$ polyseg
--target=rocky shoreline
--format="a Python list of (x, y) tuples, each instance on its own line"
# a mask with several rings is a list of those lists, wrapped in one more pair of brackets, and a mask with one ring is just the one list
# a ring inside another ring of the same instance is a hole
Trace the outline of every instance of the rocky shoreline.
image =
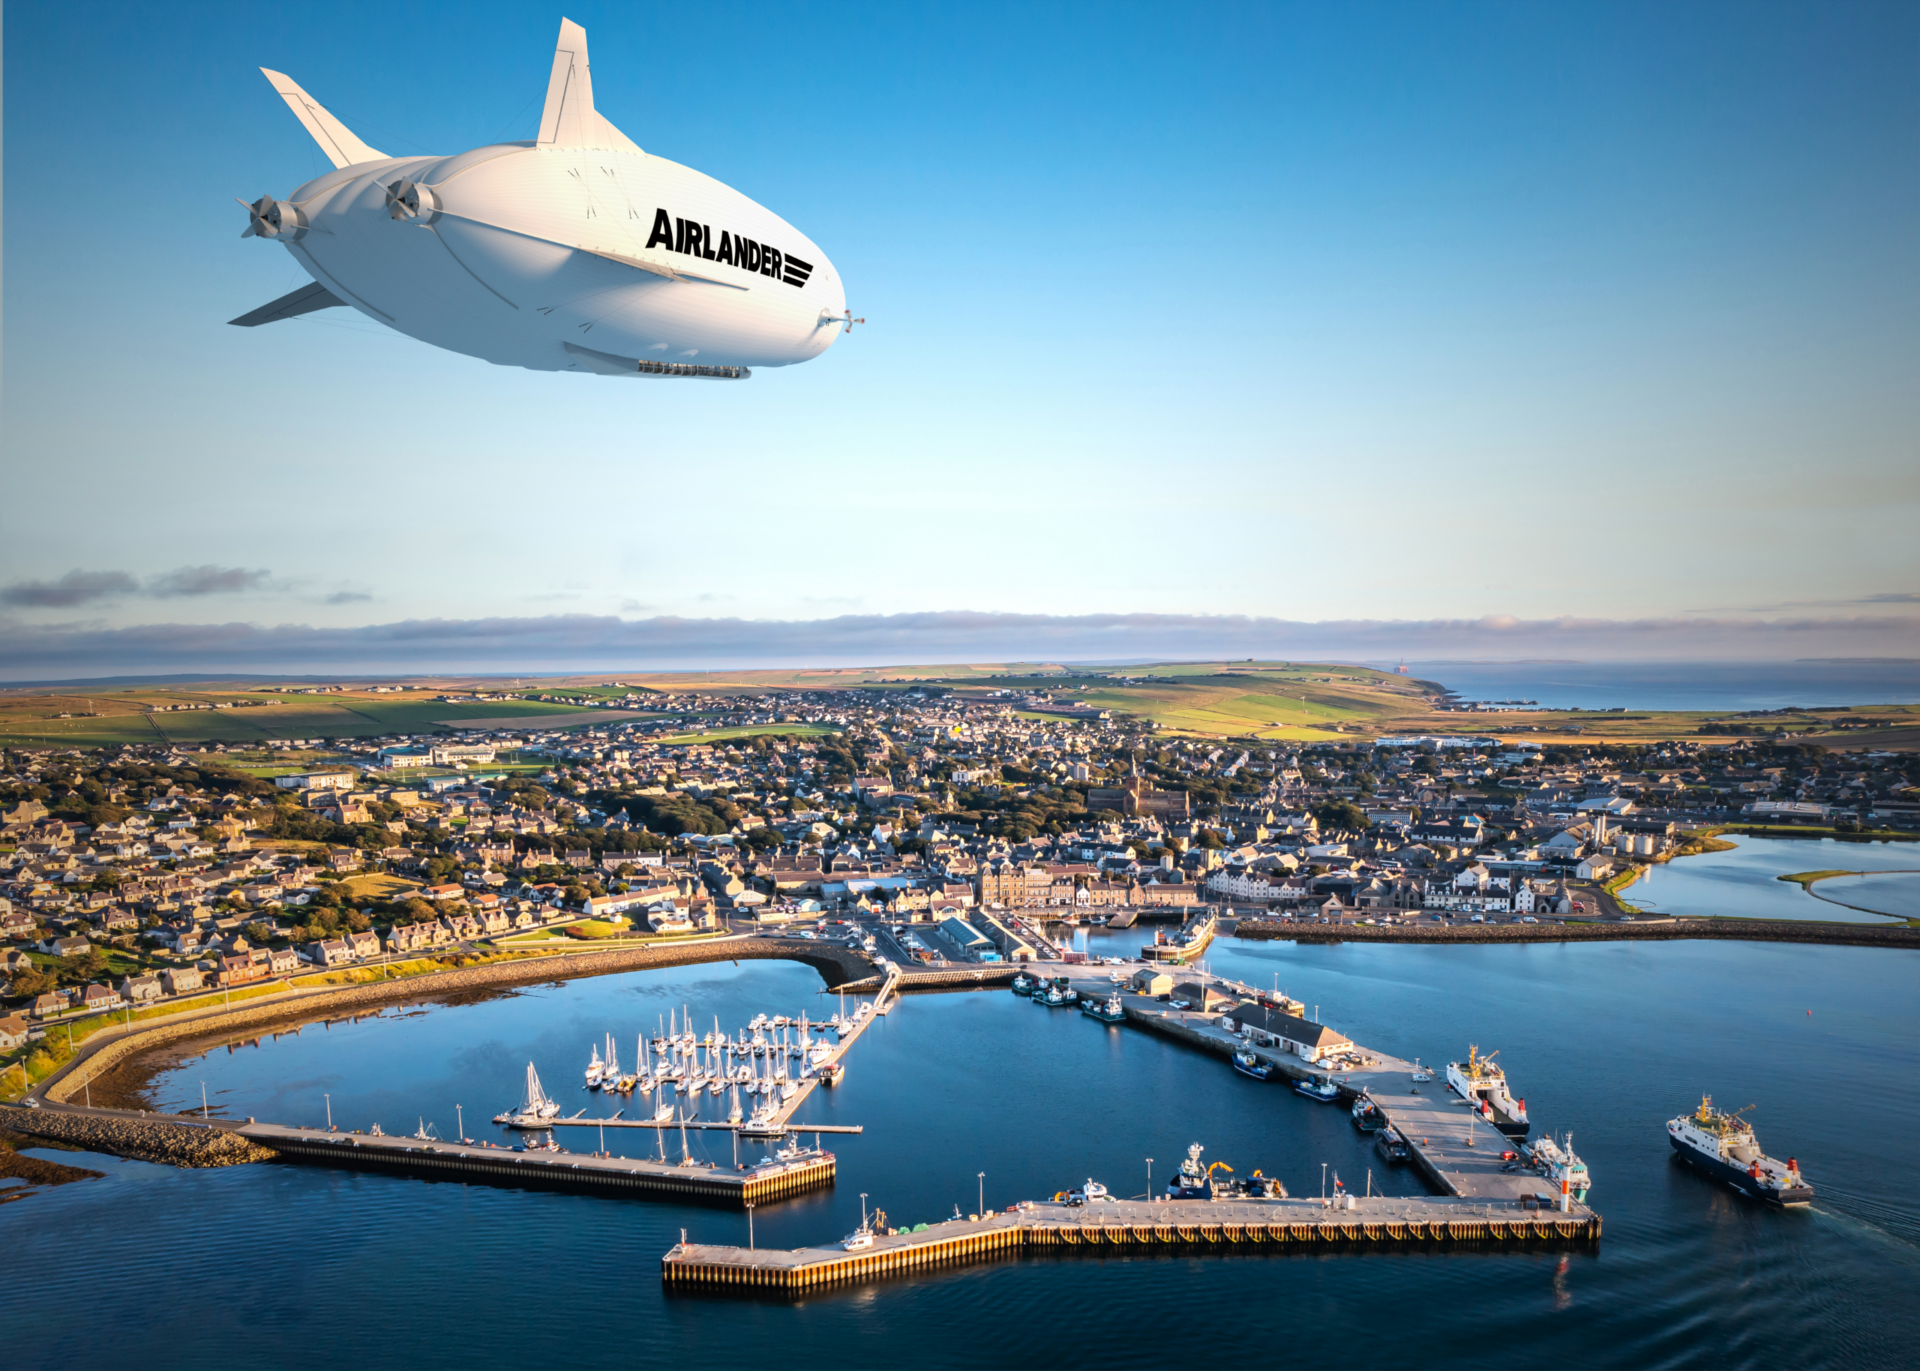
[(245, 1164), (274, 1159), (278, 1154), (224, 1128), (163, 1118), (13, 1106), (0, 1111), (0, 1126), (15, 1134), (47, 1139), (87, 1151), (188, 1168), (206, 1168)]
[(1892, 924), (1883, 926), (1835, 923), (1716, 919), (1692, 919), (1525, 925), (1408, 926), (1310, 923), (1303, 921), (1244, 920), (1234, 930), (1234, 936), (1254, 940), (1286, 940), (1304, 943), (1350, 942), (1468, 944), (1687, 939), (1764, 941), (1920, 949), (1920, 927)]

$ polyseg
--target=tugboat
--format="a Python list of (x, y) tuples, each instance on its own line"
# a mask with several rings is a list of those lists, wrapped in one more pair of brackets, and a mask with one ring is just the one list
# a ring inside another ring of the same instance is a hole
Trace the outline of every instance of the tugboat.
[(1410, 1147), (1397, 1128), (1389, 1126), (1382, 1129), (1375, 1134), (1375, 1147), (1385, 1161), (1392, 1165), (1405, 1164), (1411, 1157)]
[(1338, 1100), (1340, 1096), (1340, 1088), (1331, 1081), (1330, 1077), (1323, 1077), (1316, 1080), (1303, 1080), (1296, 1083), (1294, 1087), (1295, 1093), (1321, 1103), (1330, 1103)]
[(1590, 1174), (1585, 1162), (1573, 1151), (1570, 1131), (1563, 1145), (1550, 1136), (1537, 1141), (1528, 1149), (1534, 1162), (1558, 1188), (1564, 1181), (1565, 1190), (1575, 1202), (1584, 1203), (1591, 1186)]
[(1277, 1074), (1277, 1069), (1273, 1063), (1259, 1057), (1249, 1050), (1242, 1049), (1235, 1052), (1232, 1057), (1232, 1063), (1235, 1070), (1241, 1074), (1262, 1082), (1271, 1082)]
[(1126, 1015), (1120, 998), (1117, 993), (1104, 1001), (1088, 995), (1080, 999), (1081, 1012), (1108, 1024), (1124, 1023)]
[(1762, 1153), (1750, 1124), (1741, 1117), (1745, 1110), (1730, 1114), (1714, 1110), (1710, 1096), (1704, 1096), (1696, 1112), (1670, 1120), (1667, 1126), (1671, 1144), (1679, 1158), (1754, 1198), (1785, 1207), (1809, 1206), (1815, 1194), (1799, 1171), (1796, 1159), (1790, 1157), (1784, 1164)]
[(1524, 1100), (1515, 1098), (1510, 1092), (1503, 1070), (1491, 1061), (1497, 1052), (1480, 1059), (1476, 1046), (1470, 1046), (1469, 1061), (1449, 1063), (1446, 1070), (1447, 1085), (1477, 1110), (1488, 1123), (1507, 1136), (1524, 1139), (1531, 1130)]
[(1189, 1146), (1187, 1157), (1181, 1162), (1177, 1175), (1168, 1183), (1167, 1198), (1174, 1200), (1210, 1200), (1214, 1198), (1214, 1187), (1211, 1177), (1212, 1168), (1203, 1166), (1200, 1159), (1204, 1150), (1203, 1145), (1196, 1143)]
[(1378, 1133), (1387, 1127), (1387, 1121), (1383, 1113), (1364, 1091), (1354, 1101), (1351, 1111), (1351, 1121), (1364, 1134)]

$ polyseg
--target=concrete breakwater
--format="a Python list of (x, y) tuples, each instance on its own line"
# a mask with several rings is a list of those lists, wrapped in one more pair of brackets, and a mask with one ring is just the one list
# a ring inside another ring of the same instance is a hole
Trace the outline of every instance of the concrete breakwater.
[(655, 948), (635, 948), (488, 964), (425, 974), (401, 980), (370, 982), (297, 993), (96, 1034), (82, 1046), (79, 1054), (37, 1088), (34, 1095), (67, 1104), (105, 1073), (149, 1050), (188, 1040), (220, 1037), (271, 1025), (310, 1020), (341, 1012), (355, 1013), (475, 991), (645, 969), (745, 959), (795, 960), (813, 965), (832, 987), (871, 970), (871, 963), (851, 951), (827, 947), (800, 947), (784, 941), (747, 938)]
[(1528, 925), (1500, 924), (1450, 926), (1331, 924), (1281, 920), (1242, 920), (1233, 933), (1249, 940), (1286, 940), (1304, 943), (1368, 942), (1393, 943), (1463, 943), (1478, 944), (1591, 941), (1707, 939), (1849, 945), (1920, 949), (1920, 928), (1904, 925), (1862, 925), (1808, 920), (1804, 922), (1722, 919), (1686, 919)]
[(184, 1121), (170, 1116), (140, 1116), (107, 1111), (81, 1111), (10, 1106), (0, 1110), (0, 1126), (18, 1134), (49, 1139), (93, 1152), (194, 1169), (245, 1164), (273, 1159), (277, 1153), (221, 1126)]
[[(1024, 969), (1019, 965), (1002, 964), (937, 971), (903, 972), (897, 977), (896, 988), (900, 991), (957, 988), (962, 989), (1008, 984)], [(835, 988), (851, 993), (873, 993), (883, 989), (884, 981), (880, 976), (870, 976), (857, 981), (849, 981)]]

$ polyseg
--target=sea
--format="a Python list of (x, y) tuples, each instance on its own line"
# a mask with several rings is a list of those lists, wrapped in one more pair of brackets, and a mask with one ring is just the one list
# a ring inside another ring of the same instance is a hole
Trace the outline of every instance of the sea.
[[(667, 1292), (658, 1263), (677, 1240), (789, 1247), (837, 1240), (877, 1208), (896, 1226), (1047, 1196), (1091, 1178), (1126, 1196), (1161, 1187), (1192, 1143), (1244, 1176), (1257, 1167), (1304, 1196), (1340, 1180), (1354, 1192), (1424, 1193), (1412, 1172), (1384, 1167), (1338, 1106), (1319, 1106), (1179, 1043), (990, 989), (910, 995), (855, 1044), (844, 1085), (808, 1100), (802, 1121), (861, 1125), (862, 1134), (823, 1137), (840, 1161), (834, 1188), (741, 1212), (721, 1207), (545, 1192), (280, 1164), (197, 1171), (47, 1151), (106, 1174), (0, 1203), (0, 1319), (8, 1368), (155, 1367), (406, 1368), (629, 1363), (678, 1367), (1159, 1367), (1189, 1363), (1260, 1367), (1912, 1367), (1920, 1340), (1920, 1190), (1913, 1181), (1920, 1112), (1920, 951), (1711, 942), (1493, 946), (1300, 945), (1217, 939), (1208, 969), (1293, 995), (1356, 1041), (1431, 1064), (1495, 1049), (1540, 1127), (1571, 1136), (1591, 1169), (1604, 1238), (1582, 1251), (1180, 1252), (998, 1258), (780, 1301)], [(489, 1117), (518, 1100), (529, 1061), (567, 1112), (609, 1108), (581, 1084), (590, 1051), (612, 1034), (624, 1060), (668, 1018), (737, 1031), (755, 1013), (822, 1016), (838, 1002), (803, 964), (754, 961), (607, 976), (417, 1006), (195, 1050), (118, 1084), (150, 1105), (291, 1122), (501, 1139)], [(1819, 1194), (1811, 1209), (1780, 1213), (1747, 1200), (1673, 1161), (1663, 1125), (1707, 1095), (1751, 1118), (1770, 1153), (1797, 1158)], [(734, 1161), (730, 1134), (637, 1135), (606, 1136), (610, 1150)], [(1082, 934), (1094, 955), (1134, 956), (1150, 931)], [(577, 1151), (600, 1146), (595, 1129), (562, 1136)]]
[[(1783, 661), (1779, 662), (1633, 662), (1408, 660), (1409, 674), (1440, 683), (1464, 699), (1483, 701), (1524, 700), (1549, 708), (1656, 710), (1743, 710), (1920, 703), (1920, 658)], [(1377, 661), (1367, 664), (1391, 671), (1398, 663)]]

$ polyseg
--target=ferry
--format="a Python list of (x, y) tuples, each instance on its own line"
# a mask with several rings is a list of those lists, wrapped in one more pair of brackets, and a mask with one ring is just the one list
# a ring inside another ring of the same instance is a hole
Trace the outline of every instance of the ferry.
[(1080, 1007), (1083, 1013), (1109, 1024), (1116, 1024), (1124, 1022), (1126, 1015), (1120, 997), (1116, 994), (1103, 1001), (1093, 996), (1082, 997)]
[(1322, 1103), (1334, 1102), (1340, 1098), (1340, 1088), (1327, 1077), (1297, 1081), (1293, 1089), (1295, 1093)]
[(1750, 1124), (1741, 1117), (1745, 1110), (1730, 1114), (1714, 1109), (1710, 1096), (1703, 1096), (1698, 1110), (1669, 1121), (1667, 1127), (1671, 1144), (1679, 1158), (1751, 1197), (1785, 1207), (1809, 1206), (1815, 1194), (1798, 1169), (1797, 1160), (1790, 1157), (1784, 1164), (1762, 1153)]
[(1510, 1092), (1503, 1070), (1491, 1061), (1497, 1052), (1482, 1058), (1478, 1056), (1477, 1046), (1470, 1046), (1469, 1058), (1465, 1063), (1450, 1062), (1445, 1070), (1448, 1087), (1470, 1104), (1497, 1130), (1511, 1137), (1524, 1139), (1531, 1130), (1524, 1100), (1515, 1098)]
[(1261, 1058), (1249, 1050), (1242, 1049), (1235, 1052), (1232, 1057), (1233, 1068), (1241, 1074), (1262, 1082), (1271, 1082), (1277, 1074), (1277, 1068), (1271, 1062)]

